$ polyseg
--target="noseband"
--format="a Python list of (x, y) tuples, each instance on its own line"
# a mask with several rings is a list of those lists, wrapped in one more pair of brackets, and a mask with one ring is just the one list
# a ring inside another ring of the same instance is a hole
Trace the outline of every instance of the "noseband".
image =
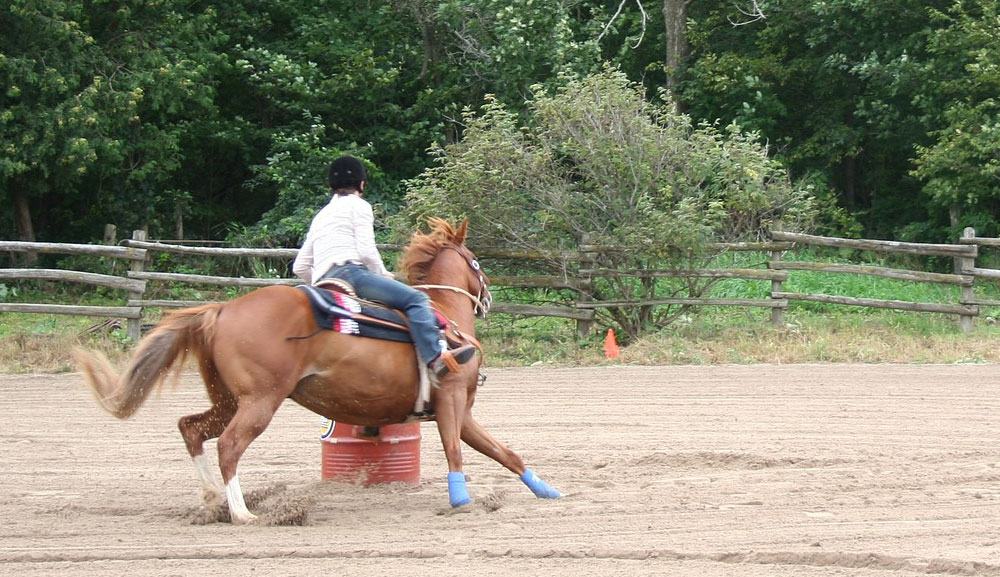
[(448, 285), (431, 285), (427, 284), (419, 285), (414, 285), (413, 288), (424, 289), (438, 289), (450, 291), (465, 295), (472, 300), (474, 307), (474, 314), (481, 318), (485, 318), (491, 306), (491, 299), (486, 280), (481, 270), (481, 267), (478, 261), (464, 253), (456, 246), (448, 244), (441, 248), (455, 250), (473, 271), (479, 281), (480, 285), (477, 295), (470, 294), (470, 292), (460, 288)]

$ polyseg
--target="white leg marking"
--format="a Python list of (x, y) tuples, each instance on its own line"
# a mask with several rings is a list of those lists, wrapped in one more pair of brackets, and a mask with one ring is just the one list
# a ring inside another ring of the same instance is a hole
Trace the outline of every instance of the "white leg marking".
[(251, 522), (258, 517), (249, 512), (245, 503), (243, 494), (238, 479), (238, 474), (235, 474), (226, 486), (226, 494), (232, 522), (235, 524), (246, 524)]
[(430, 394), (431, 382), (427, 365), (418, 357), (419, 384), (418, 395), (414, 409), (414, 413), (422, 413), (430, 400)]
[(203, 501), (206, 506), (213, 507), (219, 503), (221, 497), (222, 487), (217, 481), (213, 474), (213, 468), (206, 454), (204, 453), (192, 458), (194, 462), (203, 493)]
[(219, 490), (221, 487), (213, 475), (213, 467), (205, 453), (192, 458), (196, 468), (197, 473), (203, 489), (212, 489)]

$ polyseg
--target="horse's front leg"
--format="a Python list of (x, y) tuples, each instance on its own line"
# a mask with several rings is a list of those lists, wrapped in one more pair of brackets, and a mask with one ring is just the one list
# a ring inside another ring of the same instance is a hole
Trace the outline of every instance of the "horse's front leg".
[(452, 507), (459, 507), (471, 503), (472, 499), (468, 492), (461, 450), (461, 435), (463, 428), (463, 422), (467, 409), (466, 405), (468, 398), (467, 388), (458, 375), (447, 375), (436, 392), (435, 405), (436, 421), (449, 469), (448, 478), (449, 500)]
[(481, 453), (493, 459), (518, 476), (538, 498), (560, 498), (563, 494), (542, 480), (530, 469), (526, 468), (521, 458), (513, 451), (498, 441), (487, 431), (470, 414), (465, 416), (461, 435), (463, 441)]

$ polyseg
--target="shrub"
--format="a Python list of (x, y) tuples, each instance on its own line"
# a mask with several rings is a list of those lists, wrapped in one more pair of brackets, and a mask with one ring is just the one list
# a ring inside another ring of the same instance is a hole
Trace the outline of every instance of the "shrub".
[[(626, 249), (602, 253), (601, 266), (628, 269), (693, 268), (710, 256), (710, 242), (759, 239), (773, 226), (797, 231), (808, 227), (816, 213), (807, 189), (793, 187), (785, 171), (753, 134), (743, 134), (737, 126), (693, 125), (689, 117), (646, 99), (641, 89), (618, 71), (609, 70), (578, 80), (569, 80), (552, 94), (537, 86), (529, 105), (525, 123), (495, 100), (488, 100), (479, 112), (465, 111), (465, 131), (461, 141), (431, 150), (437, 164), (407, 184), (406, 206), (396, 217), (396, 230), (407, 230), (430, 215), (454, 219), (468, 216), (476, 243), (530, 249), (576, 249), (582, 242)], [(708, 282), (612, 281), (594, 284), (596, 300), (642, 299), (677, 294), (692, 296), (703, 293)], [(678, 311), (645, 307), (612, 307), (601, 311), (602, 321), (632, 336), (670, 321)], [(566, 263), (553, 258), (549, 265), (567, 275)]]

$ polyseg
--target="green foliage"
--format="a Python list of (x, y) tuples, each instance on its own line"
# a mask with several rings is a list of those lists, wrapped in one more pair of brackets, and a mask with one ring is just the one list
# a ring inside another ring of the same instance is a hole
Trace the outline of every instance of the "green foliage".
[(591, 34), (579, 35), (572, 11), (552, 3), (529, 0), (449, 0), (435, 3), (434, 20), (444, 35), (446, 50), (456, 62), (451, 72), (461, 74), (463, 83), (473, 82), (480, 93), (488, 92), (509, 106), (519, 108), (534, 84), (541, 82), (559, 82), (560, 76), (574, 76), (593, 71), (600, 61), (595, 37)]
[(712, 125), (692, 126), (690, 119), (643, 99), (640, 89), (627, 81), (621, 73), (610, 71), (571, 81), (551, 95), (541, 89), (529, 104), (531, 123), (521, 127), (516, 116), (493, 99), (477, 114), (465, 114), (466, 131), (461, 142), (433, 150), (439, 164), (411, 182), (401, 224), (420, 222), (429, 215), (468, 216), (480, 242), (539, 248), (576, 247), (585, 233), (593, 243), (639, 247), (667, 255), (669, 248), (695, 249), (706, 242), (755, 238), (779, 221), (794, 229), (808, 224), (813, 216), (807, 192), (791, 186), (778, 163), (769, 158), (754, 136), (741, 133), (735, 124), (722, 129)]
[[(733, 124), (722, 130), (713, 125), (693, 126), (689, 118), (652, 103), (619, 72), (610, 70), (573, 81), (551, 93), (539, 88), (529, 103), (530, 122), (522, 126), (515, 115), (493, 99), (477, 114), (466, 112), (463, 141), (433, 151), (440, 164), (409, 183), (407, 206), (395, 223), (403, 231), (431, 216), (468, 217), (477, 243), (533, 249), (576, 248), (581, 242), (638, 249), (641, 253), (612, 253), (601, 266), (631, 268), (690, 268), (708, 242), (756, 239), (774, 225), (797, 229), (808, 226), (815, 214), (806, 190), (793, 187), (779, 164), (768, 157), (764, 147)], [(695, 293), (702, 289), (688, 283), (680, 288), (649, 282), (634, 284), (617, 281), (595, 286), (595, 295), (602, 300), (650, 297), (683, 289)], [(654, 318), (648, 309), (610, 309), (614, 323), (630, 337), (666, 321), (666, 314)], [(557, 270), (566, 265), (554, 259), (550, 265)]]
[[(464, 130), (483, 131), (482, 123), (510, 124), (511, 147), (524, 149), (536, 163), (562, 166), (563, 178), (534, 187), (524, 210), (498, 211), (496, 216), (527, 217), (535, 228), (576, 243), (575, 215), (603, 202), (599, 194), (586, 197), (592, 206), (568, 206), (564, 214), (529, 210), (539, 189), (554, 197), (589, 188), (598, 192), (610, 174), (621, 186), (686, 188), (703, 173), (725, 172), (718, 180), (740, 179), (738, 152), (729, 166), (690, 162), (688, 171), (655, 178), (658, 160), (631, 176), (614, 166), (605, 174), (588, 174), (568, 132), (587, 120), (575, 109), (550, 134), (532, 127), (565, 86), (611, 63), (663, 101), (665, 27), (654, 6), (583, 1), (557, 3), (528, 0), (396, 0), (372, 3), (292, 0), (119, 1), (10, 0), (0, 10), (0, 238), (28, 233), (21, 217), (29, 217), (39, 240), (84, 242), (99, 237), (105, 223), (112, 222), (123, 232), (146, 226), (151, 238), (219, 238), (239, 228), (264, 245), (294, 245), (325, 196), (323, 167), (333, 154), (348, 150), (366, 158), (375, 174), (368, 196), (391, 214), (401, 206), (405, 182), (434, 164), (436, 152), (462, 141)], [(841, 235), (933, 241), (953, 239), (960, 227), (972, 225), (987, 235), (998, 230), (998, 43), (996, 0), (934, 0), (917, 5), (903, 0), (791, 0), (761, 4), (767, 19), (732, 27), (733, 4), (691, 1), (686, 35), (692, 48), (677, 93), (691, 135), (709, 134), (703, 144), (731, 140), (730, 124), (768, 144), (768, 153), (788, 167), (798, 189), (809, 188), (818, 201), (817, 230)], [(713, 206), (707, 201), (672, 208), (711, 221)], [(632, 218), (619, 224), (611, 237), (643, 236)], [(639, 194), (651, 215), (666, 210), (652, 196)], [(592, 143), (595, 154), (615, 144), (607, 134)], [(480, 117), (463, 126), (463, 109), (481, 109)], [(652, 159), (640, 146), (632, 160)], [(684, 228), (670, 243), (688, 243)], [(469, 191), (494, 184), (468, 181)], [(718, 234), (703, 222), (703, 237)], [(708, 178), (701, 195), (714, 194)]]
[[(797, 178), (819, 179), (817, 194), (837, 200), (826, 206), (847, 211), (849, 220), (835, 214), (825, 219), (830, 232), (853, 234), (851, 220), (861, 223), (870, 238), (895, 238), (909, 224), (921, 221), (928, 236), (915, 240), (943, 242), (945, 234), (941, 226), (948, 216), (926, 202), (920, 182), (910, 174), (915, 147), (929, 142), (930, 123), (921, 105), (928, 91), (927, 36), (933, 28), (932, 11), (950, 3), (942, 0), (917, 5), (901, 0), (862, 3), (855, 0), (793, 0), (764, 6), (767, 18), (764, 22), (736, 28), (727, 25), (729, 5), (695, 2), (691, 27), (692, 57), (687, 68), (681, 94), (693, 117), (728, 120), (760, 131)], [(836, 231), (837, 224), (846, 224), (847, 230)]]
[(932, 34), (929, 47), (932, 56), (923, 67), (930, 81), (923, 100), (935, 124), (935, 143), (918, 148), (914, 175), (926, 182), (925, 190), (936, 207), (962, 214), (961, 220), (951, 233), (958, 234), (963, 226), (975, 226), (980, 234), (997, 234), (1000, 202), (1000, 63), (1000, 5), (994, 0), (956, 0), (947, 12), (935, 12), (935, 18), (944, 25)]
[[(318, 118), (314, 118), (310, 132), (303, 134), (279, 134), (275, 136), (271, 154), (265, 164), (257, 167), (254, 186), (264, 186), (266, 182), (276, 189), (277, 200), (273, 207), (264, 214), (258, 223), (239, 239), (242, 243), (256, 236), (263, 240), (268, 245), (298, 245), (305, 236), (313, 216), (329, 199), (330, 194), (326, 179), (326, 168), (330, 161), (345, 152), (329, 148), (324, 141), (325, 127)], [(369, 164), (366, 170), (376, 173)]]
[(95, 215), (118, 223), (123, 229), (138, 228), (164, 212), (165, 202), (172, 209), (179, 195), (163, 193), (182, 166), (181, 144), (193, 120), (212, 108), (213, 88), (208, 75), (219, 56), (212, 53), (211, 12), (194, 12), (181, 2), (30, 2), (16, 0), (0, 11), (0, 28), (5, 38), (0, 61), (0, 78), (6, 90), (0, 97), (0, 139), (6, 144), (0, 167), (0, 189), (41, 199), (47, 210), (40, 216), (65, 226)]
[(4, 87), (0, 97), (0, 140), (3, 152), (0, 156), (0, 193), (5, 204), (10, 204), (15, 186), (19, 194), (37, 196), (58, 188), (70, 189), (97, 159), (101, 145), (98, 128), (100, 118), (94, 109), (101, 99), (100, 91), (93, 85), (92, 68), (102, 58), (95, 41), (78, 23), (84, 17), (82, 5), (74, 2), (48, 2), (38, 6), (34, 2), (14, 1), (0, 8), (0, 36), (3, 40), (0, 56), (0, 86)]

